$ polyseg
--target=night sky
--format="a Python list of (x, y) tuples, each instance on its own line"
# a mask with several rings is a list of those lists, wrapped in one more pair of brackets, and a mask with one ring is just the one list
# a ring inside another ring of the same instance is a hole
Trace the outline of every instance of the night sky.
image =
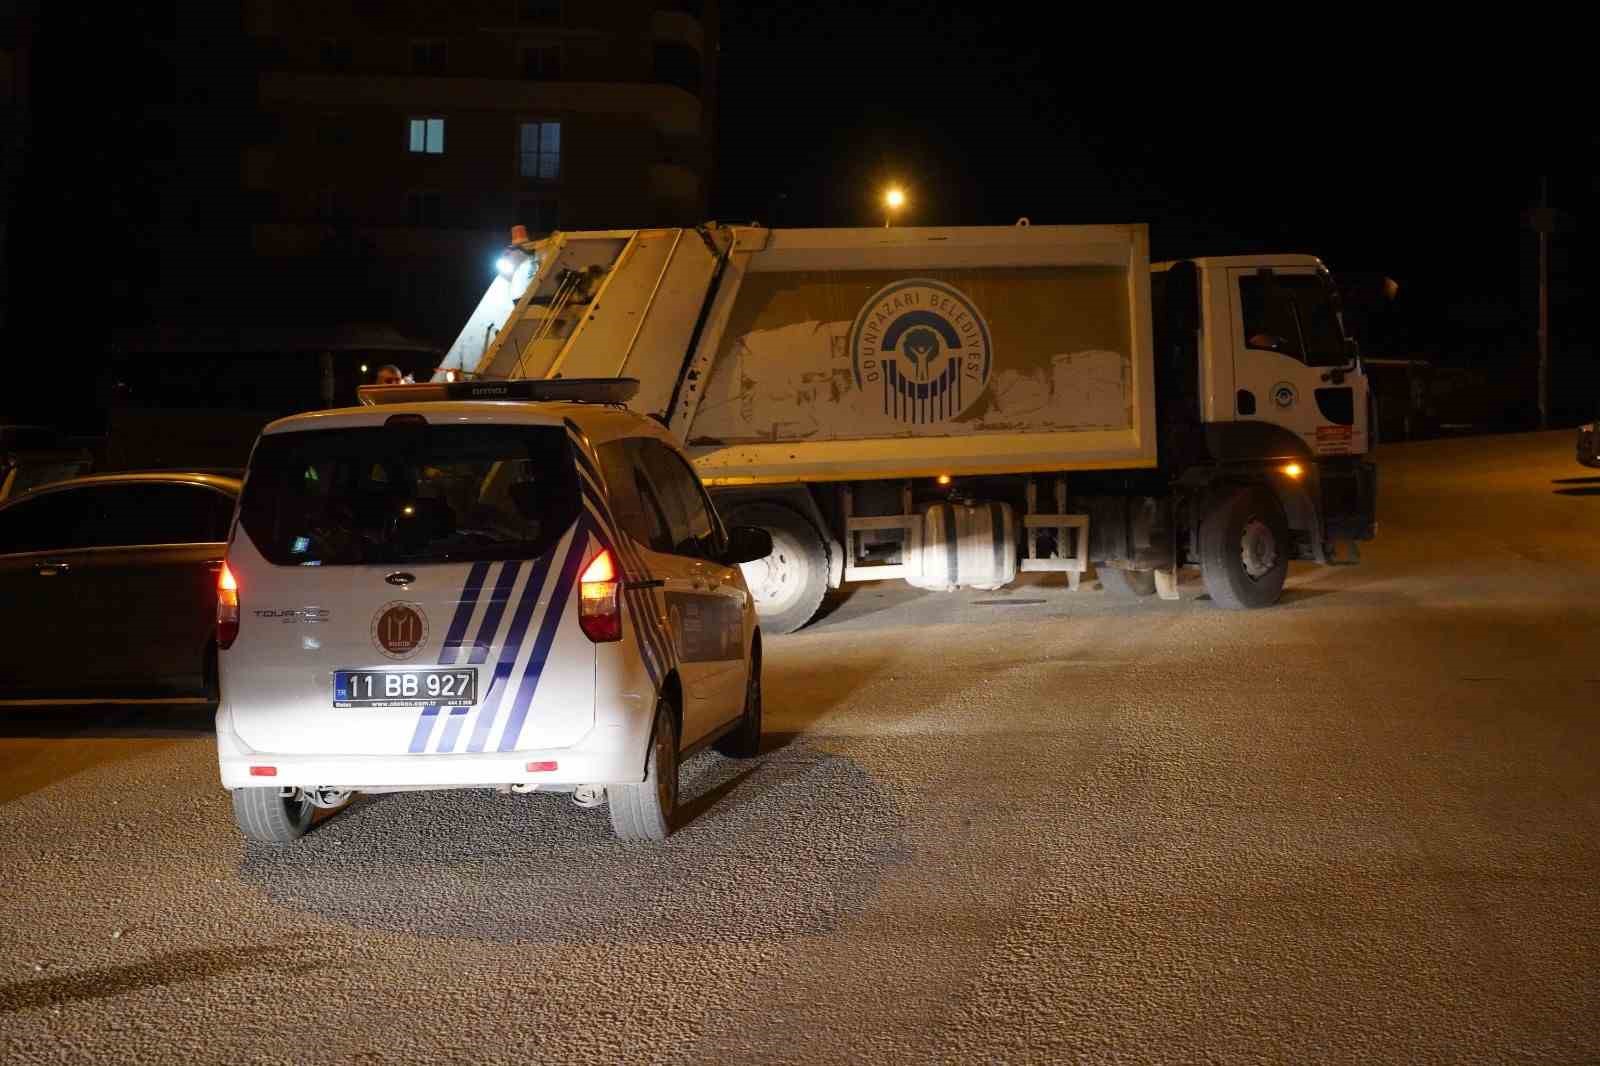
[[(1391, 19), (1347, 9), (1285, 9), (1249, 30), (1213, 21), (1202, 31), (1148, 10), (1125, 10), (1121, 25), (1091, 22), (1077, 5), (1051, 17), (1015, 5), (808, 4), (723, 2), (713, 217), (791, 226), (882, 224), (877, 199), (887, 181), (903, 183), (912, 199), (905, 224), (1149, 222), (1157, 257), (1276, 250), (1318, 253), (1341, 277), (1394, 277), (1401, 296), (1363, 323), (1366, 352), (1470, 363), (1527, 360), (1535, 348), (1534, 239), (1520, 224), (1548, 174), (1552, 201), (1575, 225), (1554, 239), (1552, 320), (1558, 363), (1593, 390), (1592, 296), (1600, 294), (1590, 245), (1600, 188), (1594, 157), (1600, 126), (1588, 111), (1581, 67), (1524, 42), (1433, 27), (1400, 31)], [(248, 254), (248, 205), (233, 186), (254, 84), (237, 12), (222, 4), (153, 0), (102, 11), (47, 4), (35, 27), (33, 158), (14, 204), (6, 252), (13, 290), (5, 344), (14, 361), (72, 343), (91, 364), (110, 324), (146, 324), (189, 313), (232, 314), (223, 265)]]
[[(718, 201), (720, 213), (797, 225), (882, 224), (874, 195), (888, 179), (905, 182), (914, 200), (906, 222), (934, 224), (1149, 222), (1156, 256), (1303, 250), (1321, 256), (1337, 274), (1390, 276), (1400, 282), (1400, 297), (1371, 328), (1368, 350), (1456, 359), (1503, 358), (1534, 346), (1534, 240), (1520, 225), (1548, 174), (1553, 204), (1593, 225), (1600, 178), (1594, 164), (1600, 124), (1576, 102), (1593, 92), (1554, 80), (1567, 63), (1506, 36), (1488, 40), (1464, 26), (1400, 29), (1398, 18), (1359, 16), (1353, 10), (1282, 9), (1265, 24), (1184, 26), (1149, 8), (1116, 25), (1092, 24), (1076, 5), (1053, 17), (998, 3), (979, 15), (898, 2), (865, 14), (843, 4), (793, 5), (763, 2), (730, 6), (724, 18)], [(1552, 323), (1568, 358), (1593, 358), (1587, 294), (1595, 291), (1595, 272), (1581, 228), (1554, 240)]]

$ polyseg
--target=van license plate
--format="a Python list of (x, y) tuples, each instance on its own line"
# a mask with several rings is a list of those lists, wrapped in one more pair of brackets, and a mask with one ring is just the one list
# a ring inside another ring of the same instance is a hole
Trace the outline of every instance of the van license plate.
[(408, 708), (430, 706), (449, 707), (473, 706), (476, 702), (476, 671), (455, 669), (410, 671), (384, 670), (337, 671), (334, 674), (333, 703), (334, 708), (380, 707)]

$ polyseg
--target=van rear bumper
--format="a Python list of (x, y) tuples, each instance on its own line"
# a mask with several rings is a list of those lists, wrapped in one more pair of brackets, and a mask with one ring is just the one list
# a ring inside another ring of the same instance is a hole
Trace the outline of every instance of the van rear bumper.
[[(648, 736), (637, 736), (625, 725), (593, 728), (578, 744), (558, 749), (534, 749), (504, 752), (395, 754), (391, 755), (293, 754), (256, 751), (247, 747), (234, 732), (226, 704), (217, 713), (218, 762), (222, 784), (227, 789), (251, 787), (286, 787), (376, 790), (387, 788), (438, 789), (503, 786), (516, 784), (555, 787), (636, 783), (643, 779)], [(528, 770), (529, 764), (555, 764), (552, 769)], [(252, 773), (252, 768), (272, 767), (273, 774)]]

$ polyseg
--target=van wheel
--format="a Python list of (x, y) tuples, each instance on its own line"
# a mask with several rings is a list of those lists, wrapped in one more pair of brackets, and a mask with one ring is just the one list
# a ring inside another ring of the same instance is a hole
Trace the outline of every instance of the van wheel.
[(1265, 486), (1243, 486), (1220, 498), (1203, 520), (1199, 533), (1199, 550), (1203, 582), (1213, 601), (1225, 609), (1249, 609), (1269, 606), (1279, 600), (1288, 569), (1290, 546), (1288, 523), (1278, 497)]
[(650, 749), (647, 758), (644, 781), (633, 784), (607, 786), (608, 807), (613, 830), (618, 839), (630, 841), (664, 841), (671, 832), (678, 791), (678, 745), (677, 730), (671, 708), (664, 700), (657, 705)]
[(756, 526), (765, 529), (772, 536), (773, 550), (767, 558), (740, 565), (764, 631), (782, 634), (794, 632), (810, 621), (820, 606), (827, 588), (828, 563), (825, 545), (811, 522), (788, 507), (772, 504), (755, 504), (735, 510), (727, 518), (728, 524)]
[(1121, 599), (1130, 599), (1153, 595), (1156, 590), (1154, 571), (1148, 570), (1129, 570), (1106, 567), (1097, 569), (1096, 573), (1105, 592), (1110, 596)]
[(761, 663), (758, 645), (751, 658), (744, 709), (738, 726), (715, 743), (716, 750), (725, 756), (738, 759), (749, 759), (759, 754), (762, 730)]
[(291, 843), (305, 834), (311, 825), (314, 807), (310, 799), (300, 790), (274, 787), (251, 787), (231, 790), (235, 820), (242, 833), (249, 839), (265, 843), (282, 844)]

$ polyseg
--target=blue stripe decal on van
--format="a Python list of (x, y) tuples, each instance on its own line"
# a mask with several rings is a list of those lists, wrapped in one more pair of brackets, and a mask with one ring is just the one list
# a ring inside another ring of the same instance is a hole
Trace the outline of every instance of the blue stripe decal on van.
[[(438, 660), (441, 665), (455, 664), (460, 644), (474, 612), (490, 567), (489, 563), (481, 562), (472, 565), (457, 601), (457, 605)], [(439, 706), (427, 706), (420, 715), (407, 753), (421, 753), (425, 750), (440, 710)]]
[(440, 710), (439, 706), (427, 706), (422, 709), (408, 751), (413, 754), (424, 752)]
[(525, 669), (499, 745), (500, 752), (514, 750), (556, 635), (571, 606), (571, 593), (583, 560), (591, 527), (589, 522), (581, 521), (557, 579), (529, 660)]
[(491, 565), (486, 562), (474, 563), (470, 570), (457, 604), (457, 608), (445, 638), (438, 662), (442, 665), (452, 665), (456, 662), (459, 649), (486, 580)]
[[(669, 667), (666, 635), (661, 631), (659, 619), (649, 592), (641, 589), (628, 589), (623, 592), (634, 613), (634, 625), (640, 647), (645, 653), (646, 666), (654, 685), (658, 686)], [(602, 502), (586, 491), (584, 496), (590, 507), (601, 543), (619, 557), (630, 579), (649, 580), (649, 572), (632, 548), (628, 539), (613, 530), (614, 524)]]
[[(472, 752), (483, 752), (488, 734), (494, 724), (522, 643), (556, 552), (552, 549), (539, 559), (530, 575), (511, 621), (511, 625), (482, 702), (482, 707), (467, 749)], [(578, 530), (570, 534), (577, 540)]]
[(464, 707), (450, 708), (450, 715), (444, 719), (446, 723), (435, 751), (439, 753), (447, 753), (452, 752), (465, 721), (465, 717), (471, 708)]
[(492, 592), (489, 604), (475, 640), (475, 645), (469, 656), (469, 664), (482, 664), (491, 649), (505, 610), (521, 568), (521, 561), (510, 561), (505, 564)]
[(574, 454), (580, 467), (598, 485), (604, 485), (603, 477), (599, 473), (583, 447), (575, 443)]

